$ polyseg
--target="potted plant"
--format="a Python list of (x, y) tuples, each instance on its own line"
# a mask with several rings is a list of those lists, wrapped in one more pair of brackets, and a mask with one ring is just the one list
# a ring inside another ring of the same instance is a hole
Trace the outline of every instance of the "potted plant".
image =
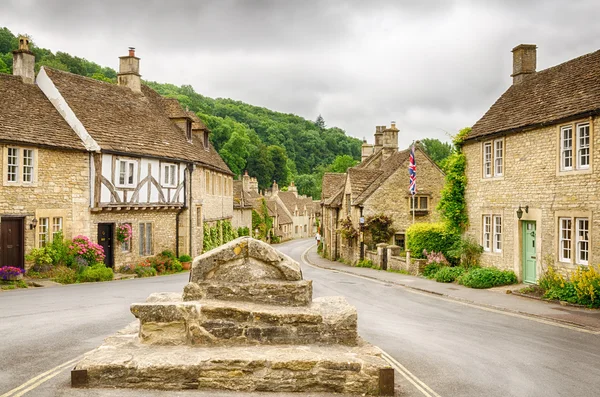
[(179, 257), (179, 261), (180, 261), (182, 265), (184, 270), (188, 270), (191, 268), (191, 264), (192, 260), (191, 256), (184, 254)]
[(8, 266), (2, 266), (4, 267), (0, 267), (0, 279), (7, 281), (11, 281), (18, 280), (22, 279), (22, 276), (24, 272), (24, 270), (16, 267)]
[(132, 237), (132, 228), (130, 224), (126, 223), (122, 224), (120, 224), (116, 229), (116, 237), (119, 242), (123, 243), (127, 241), (130, 241)]

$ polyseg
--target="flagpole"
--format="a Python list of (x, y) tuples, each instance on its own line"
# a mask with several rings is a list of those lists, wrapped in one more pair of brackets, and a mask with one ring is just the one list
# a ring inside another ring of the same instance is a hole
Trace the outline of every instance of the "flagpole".
[(412, 218), (412, 224), (414, 224), (415, 220), (415, 196), (413, 192), (412, 196), (412, 200), (413, 206), (412, 204), (413, 209), (412, 214), (413, 215)]

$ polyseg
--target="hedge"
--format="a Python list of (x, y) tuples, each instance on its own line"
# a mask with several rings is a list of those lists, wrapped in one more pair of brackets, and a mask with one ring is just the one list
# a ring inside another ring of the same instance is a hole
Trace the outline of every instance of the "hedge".
[(449, 259), (453, 258), (451, 253), (454, 245), (460, 240), (460, 236), (454, 233), (450, 232), (444, 223), (415, 223), (408, 228), (406, 232), (406, 239), (407, 249), (411, 251), (412, 256), (416, 258), (425, 258), (423, 252), (425, 250), (429, 252), (439, 252), (443, 253), (445, 257)]

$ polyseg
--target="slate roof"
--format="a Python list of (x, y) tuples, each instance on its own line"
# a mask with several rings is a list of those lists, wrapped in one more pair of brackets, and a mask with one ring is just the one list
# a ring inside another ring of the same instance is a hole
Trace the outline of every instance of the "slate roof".
[(200, 140), (194, 136), (191, 143), (187, 141), (184, 131), (178, 128), (169, 118), (169, 114), (181, 114), (175, 109), (177, 105), (185, 118), (187, 115), (176, 100), (165, 99), (146, 85), (142, 85), (142, 93), (137, 93), (128, 88), (53, 69), (44, 67), (47, 74), (82, 124), (103, 150), (121, 153), (127, 153), (202, 163), (206, 166), (233, 175), (227, 166), (212, 146), (205, 150)]
[(164, 107), (168, 116), (171, 118), (191, 118), (188, 113), (181, 106), (179, 102), (176, 98), (172, 98), (162, 97), (164, 103)]
[(324, 201), (329, 198), (336, 194), (339, 190), (345, 183), (346, 177), (346, 173), (324, 173), (322, 181), (322, 192), (321, 199)]
[(195, 130), (208, 130), (208, 129), (202, 120), (198, 117), (196, 113), (192, 111), (187, 111), (188, 116), (192, 119), (192, 129)]
[(407, 180), (408, 182), (408, 163), (410, 154), (410, 150), (403, 150), (405, 151), (400, 151), (393, 154), (387, 159), (383, 163), (379, 170), (381, 171), (380, 173), (364, 191), (353, 201), (353, 205), (361, 205), (369, 197), (393, 174), (400, 168), (406, 168)]
[(289, 212), (293, 214), (297, 205), (298, 205), (298, 209), (300, 212), (300, 204), (298, 199), (294, 193), (293, 192), (285, 191), (280, 191), (279, 193), (278, 191), (278, 196)]
[(554, 124), (570, 118), (577, 118), (600, 114), (600, 50), (527, 76), (521, 83), (512, 85), (491, 107), (485, 114), (473, 127), (467, 139), (473, 139), (495, 134), (502, 134)]
[(22, 78), (18, 76), (0, 74), (0, 141), (15, 142), (69, 149), (73, 149), (85, 151), (86, 149), (81, 140), (54, 107), (37, 85), (23, 83)]
[(233, 180), (233, 204), (234, 208), (241, 209), (248, 209), (252, 208), (252, 197), (248, 193), (243, 190), (243, 181), (239, 180)]
[(348, 169), (348, 174), (350, 185), (352, 195), (355, 199), (359, 197), (372, 182), (382, 174), (382, 171), (377, 169), (364, 169), (353, 167)]

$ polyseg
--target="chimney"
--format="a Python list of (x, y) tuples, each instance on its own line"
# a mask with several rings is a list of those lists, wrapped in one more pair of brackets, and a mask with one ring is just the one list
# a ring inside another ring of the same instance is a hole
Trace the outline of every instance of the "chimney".
[(291, 181), (289, 187), (288, 185), (288, 190), (289, 192), (293, 192), (296, 197), (298, 197), (297, 187), (295, 185), (293, 181)]
[(254, 192), (258, 194), (259, 193), (258, 184), (257, 178), (253, 177), (250, 178), (249, 187), (249, 191)]
[(124, 56), (120, 57), (120, 64), (118, 76), (118, 85), (129, 87), (132, 91), (137, 92), (141, 92), (141, 76), (139, 73), (139, 64), (140, 58), (135, 56), (135, 48), (129, 46), (129, 52), (128, 56)]
[(248, 174), (247, 170), (245, 170), (244, 174), (242, 177), (242, 190), (247, 192), (250, 191), (250, 179), (251, 179)]
[(374, 146), (370, 144), (367, 143), (366, 139), (363, 139), (363, 142), (361, 148), (361, 162), (363, 162), (370, 156), (374, 153)]
[(384, 161), (388, 158), (398, 150), (398, 135), (399, 131), (396, 127), (395, 121), (391, 121), (391, 128), (386, 128), (383, 132), (383, 149), (382, 157)]
[(29, 49), (29, 38), (25, 36), (19, 36), (19, 46), (18, 50), (13, 51), (13, 75), (22, 77), (23, 83), (34, 84), (35, 74), (34, 70), (35, 66), (35, 56)]
[(277, 182), (274, 180), (273, 182), (271, 195), (273, 196), (277, 196), (279, 191)]
[(536, 71), (536, 45), (532, 44), (521, 44), (512, 49), (513, 57), (513, 74), (510, 76), (513, 77), (513, 84), (519, 84), (530, 74), (534, 74)]
[(386, 128), (386, 126), (376, 126), (376, 131), (374, 136), (375, 138), (374, 149), (374, 153), (376, 153), (383, 148), (383, 132)]

